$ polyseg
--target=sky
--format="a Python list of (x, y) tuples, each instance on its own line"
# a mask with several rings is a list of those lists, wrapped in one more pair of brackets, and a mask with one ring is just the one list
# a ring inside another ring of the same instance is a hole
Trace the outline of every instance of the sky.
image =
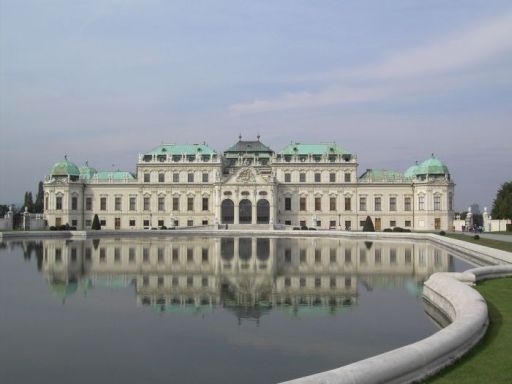
[(246, 139), (260, 139), (277, 152), (291, 141), (306, 143), (334, 141), (358, 156), (360, 175), (368, 168), (405, 170), (416, 161), (426, 160), (433, 153), (447, 165), (456, 184), (455, 209), (463, 210), (473, 203), (490, 207), (500, 184), (512, 180), (512, 3), (508, 0), (436, 0), (338, 1), (268, 0), (196, 0), (192, 1), (152, 0), (0, 0), (0, 204), (20, 203), (26, 190), (36, 191), (37, 184), (64, 155), (80, 166), (86, 162), (100, 170), (120, 169), (134, 171), (138, 155), (164, 143), (206, 143), (221, 152), (238, 140), (239, 133)]

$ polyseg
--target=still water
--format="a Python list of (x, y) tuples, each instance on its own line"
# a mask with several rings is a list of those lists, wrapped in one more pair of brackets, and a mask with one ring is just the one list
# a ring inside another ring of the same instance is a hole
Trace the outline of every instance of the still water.
[(76, 241), (56, 239), (25, 242), (11, 241), (0, 243), (0, 383), (112, 383), (272, 383), (330, 369), (416, 341), (435, 332), (437, 328), (425, 313), (421, 295), (423, 282), (434, 272), (464, 270), (471, 266), (443, 250), (426, 243), (374, 242), (323, 239), (178, 237), (95, 239)]

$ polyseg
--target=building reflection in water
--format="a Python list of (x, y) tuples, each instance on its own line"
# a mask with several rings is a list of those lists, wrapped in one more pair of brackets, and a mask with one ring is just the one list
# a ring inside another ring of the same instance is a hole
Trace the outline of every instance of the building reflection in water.
[(42, 270), (53, 291), (64, 300), (79, 290), (89, 290), (95, 287), (107, 287), (112, 288), (134, 286), (138, 304), (150, 306), (159, 311), (198, 314), (210, 312), (217, 305), (232, 311), (240, 319), (259, 319), (265, 312), (278, 307), (294, 315), (323, 314), (336, 313), (357, 303), (357, 289), (390, 288), (405, 288), (412, 294), (419, 296), (424, 282), (433, 272), (453, 271), (453, 257), (446, 252), (425, 242), (409, 243), (380, 241), (372, 242), (309, 238), (300, 239), (296, 238), (210, 237), (178, 237), (174, 238), (94, 239), (79, 241), (53, 239), (42, 241)]

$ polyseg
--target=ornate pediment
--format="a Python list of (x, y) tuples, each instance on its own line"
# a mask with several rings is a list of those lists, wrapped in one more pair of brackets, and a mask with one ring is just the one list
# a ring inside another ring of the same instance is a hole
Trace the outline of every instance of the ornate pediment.
[(270, 182), (267, 178), (261, 175), (254, 167), (247, 166), (240, 169), (232, 175), (226, 180), (225, 180), (223, 184), (269, 184)]

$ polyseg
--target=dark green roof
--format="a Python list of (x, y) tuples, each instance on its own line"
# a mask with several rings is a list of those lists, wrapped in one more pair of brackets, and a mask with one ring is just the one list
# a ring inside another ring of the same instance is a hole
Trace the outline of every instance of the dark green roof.
[(244, 140), (240, 140), (229, 148), (223, 152), (226, 153), (262, 153), (273, 154), (273, 150), (259, 141), (259, 140), (252, 141)]
[(161, 145), (155, 148), (150, 151), (145, 153), (145, 155), (201, 155), (201, 154), (208, 155), (212, 155), (216, 154), (216, 151), (205, 144), (186, 144), (182, 145), (176, 144), (168, 144), (164, 145)]
[(325, 155), (323, 154), (332, 155), (350, 155), (351, 153), (333, 142), (331, 143), (311, 144), (293, 143), (293, 142), (286, 147), (278, 154), (285, 155)]
[(381, 169), (369, 169), (361, 175), (359, 179), (361, 181), (379, 182), (396, 181), (400, 181), (404, 179), (404, 176), (400, 171)]

